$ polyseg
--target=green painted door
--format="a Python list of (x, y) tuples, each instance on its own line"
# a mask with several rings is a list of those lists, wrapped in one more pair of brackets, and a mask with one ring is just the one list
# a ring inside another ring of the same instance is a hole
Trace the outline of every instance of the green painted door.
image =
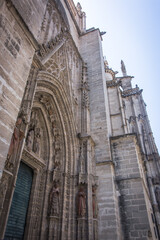
[(33, 172), (32, 169), (22, 162), (21, 162), (18, 174), (18, 176), (12, 202), (8, 220), (5, 236), (5, 240), (18, 240), (23, 239), (24, 232), (26, 219), (31, 189), (33, 176)]

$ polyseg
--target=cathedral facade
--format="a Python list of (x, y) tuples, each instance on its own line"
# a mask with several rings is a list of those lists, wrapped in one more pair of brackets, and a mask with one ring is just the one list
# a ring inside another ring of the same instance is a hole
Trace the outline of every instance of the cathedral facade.
[(96, 28), (86, 29), (86, 16), (79, 3), (75, 6), (72, 0), (1, 0), (0, 5), (0, 145), (0, 239), (11, 240), (11, 239), (40, 240), (119, 240), (127, 239), (136, 240), (160, 239), (160, 158), (153, 137), (146, 110), (146, 106), (142, 96), (142, 90), (137, 86), (133, 87), (131, 83), (133, 77), (128, 75), (123, 61), (121, 61), (122, 77), (116, 77), (116, 72), (109, 67), (108, 62), (104, 61), (101, 43), (103, 32)]

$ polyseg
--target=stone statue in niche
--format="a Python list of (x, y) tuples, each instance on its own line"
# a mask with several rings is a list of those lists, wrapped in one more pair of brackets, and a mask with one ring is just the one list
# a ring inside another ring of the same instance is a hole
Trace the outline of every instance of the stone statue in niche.
[(8, 181), (7, 177), (3, 176), (1, 180), (0, 187), (0, 214), (1, 214), (3, 207), (6, 194), (8, 185)]
[(56, 11), (53, 11), (52, 14), (53, 14), (52, 19), (54, 27), (53, 29), (55, 30), (52, 32), (52, 36), (54, 37), (58, 35), (60, 33), (61, 29), (60, 19), (59, 16)]
[(54, 181), (53, 186), (50, 192), (49, 199), (49, 215), (52, 216), (58, 216), (59, 214), (59, 194), (60, 190), (59, 192), (59, 187), (57, 182), (55, 182)]
[(35, 111), (33, 111), (31, 115), (31, 119), (28, 133), (26, 141), (26, 146), (28, 151), (32, 151), (36, 154), (39, 155), (40, 153), (40, 146), (41, 134), (41, 130), (39, 126), (37, 116), (37, 112)]
[(93, 214), (93, 218), (97, 218), (98, 209), (97, 204), (96, 190), (96, 188), (94, 185), (92, 188), (92, 200)]
[(34, 131), (35, 127), (35, 125), (36, 127), (38, 122), (37, 117), (37, 111), (32, 111), (31, 116), (30, 125), (29, 129), (33, 129)]
[(80, 217), (84, 217), (86, 213), (86, 195), (83, 187), (81, 186), (78, 193), (78, 216)]
[(34, 130), (32, 129), (30, 129), (28, 133), (27, 140), (26, 141), (26, 145), (28, 150), (31, 151), (33, 147), (34, 135)]
[(15, 125), (14, 131), (12, 136), (10, 145), (9, 150), (7, 157), (7, 158), (6, 166), (4, 166), (8, 169), (13, 168), (15, 162), (18, 149), (20, 143), (24, 136), (24, 134), (20, 129), (22, 122), (22, 116), (19, 116), (16, 122), (16, 127)]
[(33, 146), (33, 152), (34, 152), (39, 155), (40, 151), (40, 136), (41, 138), (40, 128), (36, 128), (35, 133), (34, 141)]
[(158, 205), (159, 210), (160, 212), (160, 186), (157, 186), (155, 189), (155, 194)]

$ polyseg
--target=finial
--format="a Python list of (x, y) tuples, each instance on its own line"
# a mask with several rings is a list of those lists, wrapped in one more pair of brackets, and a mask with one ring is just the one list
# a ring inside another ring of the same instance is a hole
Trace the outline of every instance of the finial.
[(122, 59), (121, 62), (121, 69), (123, 76), (127, 76), (126, 68), (124, 63)]
[(76, 7), (79, 14), (83, 13), (82, 12), (82, 8), (80, 3), (78, 1), (77, 6), (78, 7)]

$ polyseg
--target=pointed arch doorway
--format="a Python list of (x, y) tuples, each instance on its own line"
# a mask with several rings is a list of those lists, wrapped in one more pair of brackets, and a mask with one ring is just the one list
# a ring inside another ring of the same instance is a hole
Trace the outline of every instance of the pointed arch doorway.
[(13, 197), (9, 215), (5, 235), (5, 240), (10, 240), (14, 239), (15, 240), (19, 240), (23, 239), (25, 228), (26, 219), (29, 202), (30, 195), (32, 184), (33, 176), (33, 172), (31, 168), (24, 163), (22, 161), (20, 164), (16, 185), (16, 186)]

